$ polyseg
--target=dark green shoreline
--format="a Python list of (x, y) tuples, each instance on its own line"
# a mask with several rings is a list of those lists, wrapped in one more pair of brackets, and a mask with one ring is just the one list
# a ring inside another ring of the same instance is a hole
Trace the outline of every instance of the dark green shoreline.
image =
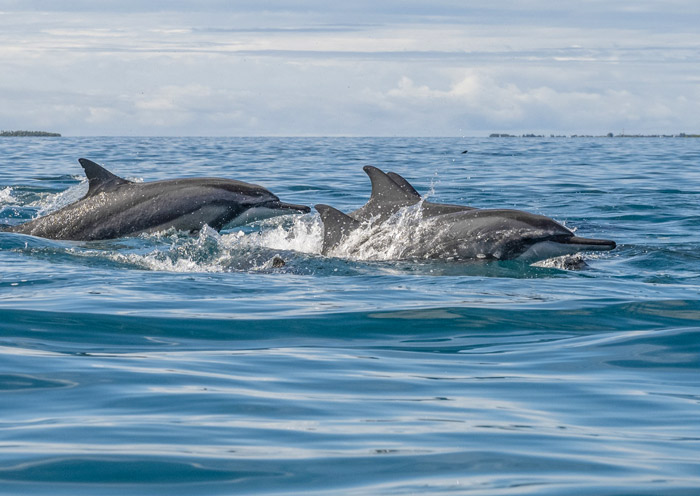
[(622, 134), (614, 135), (612, 132), (605, 135), (584, 135), (574, 134), (569, 136), (563, 135), (556, 135), (552, 134), (548, 136), (544, 135), (531, 134), (515, 135), (504, 133), (493, 133), (488, 136), (491, 138), (700, 138), (700, 134), (693, 134), (681, 133), (673, 135), (657, 134), (644, 135), (640, 134)]
[(61, 137), (61, 133), (55, 133), (40, 131), (26, 131), (21, 130), (17, 131), (0, 131), (0, 137)]

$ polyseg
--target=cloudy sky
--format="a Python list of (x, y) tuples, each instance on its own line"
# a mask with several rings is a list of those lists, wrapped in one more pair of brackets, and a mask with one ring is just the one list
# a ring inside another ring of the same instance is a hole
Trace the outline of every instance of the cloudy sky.
[(657, 133), (700, 132), (700, 3), (696, 0), (585, 0), (558, 2), (539, 0), (504, 0), (496, 2), (461, 0), (320, 1), (126, 0), (0, 0), (0, 129), (28, 129), (54, 131), (73, 136), (110, 135), (174, 136), (179, 135), (243, 136), (259, 135), (442, 136), (483, 136), (493, 132), (534, 133)]

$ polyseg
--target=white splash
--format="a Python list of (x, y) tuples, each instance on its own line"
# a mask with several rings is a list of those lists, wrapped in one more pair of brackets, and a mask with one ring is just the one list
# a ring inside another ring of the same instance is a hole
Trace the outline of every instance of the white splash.
[[(169, 232), (144, 235), (145, 238), (167, 239), (169, 235), (172, 241), (170, 247), (166, 249), (156, 249), (146, 254), (111, 252), (106, 255), (112, 261), (136, 266), (147, 270), (173, 272), (223, 272), (228, 265), (230, 254), (225, 250), (220, 250), (221, 236), (215, 230), (205, 226), (196, 238), (187, 238), (183, 240), (175, 231)], [(101, 252), (91, 252), (98, 257)]]
[(187, 236), (172, 230), (165, 232), (141, 235), (144, 240), (169, 243), (169, 246), (156, 248), (147, 253), (126, 253), (118, 251), (91, 250), (71, 249), (76, 256), (104, 257), (114, 262), (125, 264), (146, 270), (187, 273), (217, 273), (241, 270), (267, 272), (284, 267), (286, 256), (282, 253), (274, 253), (269, 250), (291, 251), (313, 254), (321, 252), (322, 229), (320, 218), (308, 216), (295, 216), (290, 224), (289, 219), (278, 218), (265, 221), (262, 230), (248, 233), (243, 231), (221, 234), (206, 225), (196, 237)]
[(416, 252), (416, 247), (432, 247), (431, 237), (435, 235), (435, 224), (429, 220), (424, 220), (422, 215), (421, 202), (413, 206), (403, 208), (383, 222), (368, 222), (352, 232), (336, 247), (332, 249), (330, 254), (336, 257), (359, 261), (391, 261), (406, 258), (407, 255), (421, 257), (420, 253)]
[(30, 203), (28, 206), (33, 207), (40, 207), (36, 216), (43, 216), (60, 209), (82, 198), (87, 193), (88, 187), (88, 180), (81, 177), (82, 181), (78, 184), (72, 186), (67, 189), (58, 193), (48, 193), (43, 195), (40, 199)]
[(303, 215), (305, 216), (294, 216), (291, 225), (287, 225), (289, 221), (281, 217), (269, 219), (261, 223), (262, 230), (248, 234), (240, 231), (223, 235), (222, 240), (223, 246), (229, 248), (239, 248), (243, 247), (252, 248), (258, 247), (276, 250), (292, 251), (310, 254), (321, 254), (323, 239), (323, 225), (319, 216)]
[(222, 266), (215, 264), (204, 264), (195, 260), (179, 258), (174, 260), (168, 256), (164, 255), (160, 252), (154, 252), (146, 255), (113, 253), (107, 257), (114, 261), (136, 266), (146, 270), (166, 272), (191, 273), (194, 272), (223, 272), (224, 270)]
[(12, 187), (7, 187), (0, 190), (0, 205), (10, 204), (14, 204), (15, 199), (14, 198), (12, 194)]

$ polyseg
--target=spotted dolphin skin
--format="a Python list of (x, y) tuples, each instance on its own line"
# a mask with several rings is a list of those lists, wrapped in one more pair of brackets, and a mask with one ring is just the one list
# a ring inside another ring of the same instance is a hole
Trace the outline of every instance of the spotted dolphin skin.
[[(387, 243), (405, 243), (396, 257), (404, 259), (420, 258), (465, 260), (472, 259), (519, 259), (530, 262), (583, 251), (606, 251), (615, 248), (615, 242), (610, 240), (584, 238), (576, 236), (573, 232), (550, 218), (522, 211), (503, 209), (476, 209), (472, 207), (448, 204), (438, 204), (425, 201), (405, 179), (394, 173), (386, 174), (374, 167), (364, 167), (372, 183), (372, 197), (363, 207), (349, 214), (345, 214), (328, 205), (316, 205), (324, 226), (324, 233), (322, 253), (326, 255), (333, 254), (354, 233), (370, 225), (381, 230), (390, 218), (406, 207), (416, 209), (419, 221), (381, 238)], [(354, 240), (354, 245), (357, 250), (373, 242), (370, 228), (365, 239)]]
[(89, 190), (83, 198), (55, 212), (20, 225), (11, 227), (7, 231), (53, 239), (86, 241), (118, 238), (173, 228), (189, 232), (198, 231), (206, 225), (218, 230), (227, 225), (295, 212), (310, 212), (309, 207), (281, 202), (278, 197), (260, 186), (230, 179), (212, 178), (189, 178), (137, 183), (118, 177), (96, 163), (86, 159), (78, 159), (89, 181)]

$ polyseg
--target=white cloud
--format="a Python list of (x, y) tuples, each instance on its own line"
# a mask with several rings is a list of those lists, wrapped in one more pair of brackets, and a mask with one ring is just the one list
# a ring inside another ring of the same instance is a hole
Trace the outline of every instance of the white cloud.
[(456, 134), (456, 129), (473, 129), (481, 131), (532, 132), (599, 133), (624, 130), (644, 132), (678, 132), (681, 128), (676, 127), (682, 122), (697, 126), (700, 122), (695, 116), (700, 110), (700, 104), (685, 97), (673, 94), (661, 95), (634, 92), (624, 89), (615, 89), (588, 83), (585, 88), (570, 87), (566, 85), (552, 86), (547, 77), (548, 71), (542, 69), (541, 79), (528, 86), (518, 82), (517, 71), (510, 73), (500, 70), (493, 74), (489, 71), (469, 71), (443, 89), (417, 83), (404, 75), (394, 87), (383, 93), (369, 93), (368, 97), (406, 126), (417, 127), (423, 122), (445, 134)]
[[(666, 3), (654, 2), (629, 12), (634, 3), (593, 1), (552, 9), (550, 2), (530, 2), (527, 11), (517, 2), (504, 2), (486, 9), (463, 2), (406, 2), (333, 4), (321, 9), (316, 1), (302, 2), (301, 7), (262, 11), (253, 1), (233, 7), (227, 2), (154, 2), (143, 8), (141, 2), (60, 2), (1, 2), (0, 45), (0, 128), (46, 128), (67, 134), (224, 135), (276, 134), (443, 135), (480, 134), (491, 132), (605, 132), (609, 131), (672, 132), (700, 130), (700, 41), (688, 14), (699, 10), (694, 2), (679, 2), (670, 13)], [(21, 11), (28, 8), (51, 9), (49, 14)]]

